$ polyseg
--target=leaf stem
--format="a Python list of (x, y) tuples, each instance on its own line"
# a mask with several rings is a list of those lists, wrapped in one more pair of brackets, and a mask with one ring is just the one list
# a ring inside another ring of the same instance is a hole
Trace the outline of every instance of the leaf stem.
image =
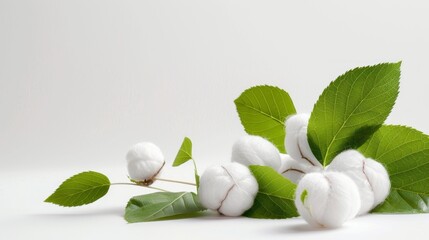
[(189, 185), (196, 186), (196, 184), (188, 182), (175, 180), (168, 179), (158, 178), (154, 178), (153, 180), (163, 181), (165, 182), (169, 182), (183, 184)]
[(195, 183), (197, 194), (199, 190), (199, 178), (200, 178), (198, 174), (198, 169), (196, 163), (196, 162), (193, 157), (192, 160), (194, 167), (194, 173), (195, 179), (196, 185)]
[(166, 192), (170, 192), (164, 189), (159, 188), (151, 186), (147, 186), (138, 184), (130, 183), (112, 183), (109, 185), (129, 185), (143, 187), (156, 190)]

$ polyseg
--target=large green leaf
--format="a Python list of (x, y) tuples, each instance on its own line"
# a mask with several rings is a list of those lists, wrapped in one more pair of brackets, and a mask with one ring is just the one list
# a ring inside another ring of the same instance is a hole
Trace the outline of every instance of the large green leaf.
[(79, 206), (91, 203), (97, 200), (105, 195), (108, 191), (110, 186), (110, 182), (108, 178), (104, 175), (97, 172), (89, 171), (80, 173), (71, 177), (62, 183), (54, 193), (45, 200), (45, 202), (50, 202), (62, 206), (70, 207)]
[(285, 127), (284, 123), (288, 115), (297, 113), (296, 112), (294, 105), (288, 93), (278, 87), (262, 85), (264, 86), (256, 86), (246, 90), (234, 101), (242, 124), (244, 127), (246, 132), (252, 135), (262, 136), (272, 142), (281, 152), (285, 153), (284, 143), (285, 135)]
[(266, 166), (250, 166), (250, 169), (255, 177), (259, 185), (259, 189), (253, 205), (250, 209), (242, 215), (253, 218), (279, 219), (295, 217), (298, 216), (297, 210), (294, 204), (294, 196), (296, 185), (278, 173), (270, 167)]
[(389, 126), (382, 126), (359, 150), (366, 156), (374, 159), (384, 164), (390, 176), (391, 184), (391, 191), (386, 201), (373, 210), (373, 212), (390, 213), (422, 213), (429, 212), (429, 136), (426, 135), (414, 129), (402, 126), (387, 125)]
[(126, 207), (125, 218), (129, 223), (138, 222), (150, 221), (158, 219), (176, 216), (182, 216), (185, 214), (193, 213), (205, 210), (201, 205), (197, 196), (195, 193), (187, 192), (158, 192), (156, 193), (148, 194), (134, 197), (130, 199)]
[(192, 141), (187, 137), (185, 137), (173, 163), (173, 167), (179, 166), (189, 161), (190, 160), (192, 160), (194, 165), (194, 173), (196, 184), (197, 190), (199, 186), (199, 177), (196, 164), (195, 161), (192, 156)]
[(308, 137), (311, 148), (316, 157), (324, 166), (328, 165), (337, 154), (346, 149), (351, 148), (356, 148), (363, 144), (385, 121), (392, 109), (397, 97), (399, 89), (400, 67), (402, 63), (385, 63), (377, 65), (357, 68), (347, 72), (339, 77), (327, 87), (319, 98), (314, 107), (309, 121), (308, 130)]

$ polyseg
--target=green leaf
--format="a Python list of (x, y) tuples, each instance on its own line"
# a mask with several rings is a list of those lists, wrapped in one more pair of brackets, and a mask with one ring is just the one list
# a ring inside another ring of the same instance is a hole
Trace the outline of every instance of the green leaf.
[(173, 167), (179, 166), (189, 161), (190, 160), (192, 160), (194, 165), (194, 173), (196, 184), (197, 189), (198, 191), (199, 183), (199, 178), (197, 167), (195, 162), (192, 156), (192, 141), (187, 137), (185, 137), (179, 150), (173, 163)]
[(264, 86), (256, 86), (246, 90), (234, 101), (242, 124), (248, 134), (261, 136), (272, 142), (279, 150), (281, 152), (285, 153), (284, 141), (285, 137), (285, 127), (284, 123), (288, 115), (297, 113), (292, 101), (288, 93), (278, 87), (262, 85)]
[(386, 213), (429, 213), (429, 136), (409, 127), (393, 125), (385, 125), (380, 128), (359, 150), (366, 156), (381, 162), (386, 168), (389, 174), (391, 182), (391, 191), (386, 201), (373, 210), (373, 212)]
[(187, 192), (159, 192), (155, 193), (132, 197), (126, 207), (125, 214), (125, 218), (129, 223), (150, 221), (175, 216), (184, 216), (187, 214), (193, 213), (205, 210), (201, 205), (197, 196), (195, 193)]
[(179, 166), (188, 161), (192, 159), (192, 144), (191, 140), (187, 137), (185, 137), (173, 163), (173, 165), (174, 167)]
[(294, 204), (294, 196), (296, 185), (278, 173), (270, 167), (266, 166), (255, 166), (257, 165), (249, 167), (258, 182), (259, 188), (258, 192), (253, 205), (250, 209), (243, 214), (244, 216), (253, 218), (280, 219), (289, 218), (298, 216), (297, 210)]
[(65, 181), (57, 188), (55, 192), (46, 199), (45, 202), (48, 202), (62, 206), (69, 207), (79, 206), (88, 204), (93, 202), (99, 199), (105, 195), (108, 191), (110, 186), (110, 182), (108, 178), (104, 175), (97, 172), (89, 171), (80, 173), (71, 177)]
[(300, 198), (301, 201), (304, 205), (304, 202), (306, 199), (308, 195), (308, 191), (306, 190), (304, 190), (301, 195)]
[(392, 109), (397, 97), (399, 90), (400, 67), (402, 63), (398, 63), (385, 63), (377, 65), (357, 68), (347, 72), (339, 77), (327, 87), (319, 98), (314, 107), (309, 121), (308, 130), (308, 137), (311, 148), (317, 159), (326, 167), (337, 154), (346, 149), (359, 147), (382, 125)]

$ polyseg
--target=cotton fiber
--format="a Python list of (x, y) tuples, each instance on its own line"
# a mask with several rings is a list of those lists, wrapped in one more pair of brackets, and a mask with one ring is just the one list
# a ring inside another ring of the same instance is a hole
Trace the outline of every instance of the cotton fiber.
[(360, 208), (360, 203), (359, 192), (356, 185), (347, 175), (337, 172), (313, 172), (305, 175), (298, 184), (295, 197), (295, 204), (301, 216), (310, 224), (314, 226), (334, 228), (333, 227), (340, 227), (345, 222), (355, 217)]
[(382, 164), (372, 159), (364, 157), (361, 153), (356, 150), (346, 150), (335, 157), (329, 166), (327, 171), (336, 171), (344, 173), (352, 179), (358, 187), (361, 201), (361, 208), (359, 212), (360, 215), (368, 212), (386, 199), (390, 191), (390, 181), (388, 173)]
[(236, 163), (231, 163), (224, 166), (214, 166), (206, 169), (200, 179), (200, 185), (198, 191), (198, 196), (202, 205), (209, 209), (217, 211), (226, 216), (240, 216), (247, 210), (252, 207), (255, 198), (258, 191), (258, 183), (248, 168), (242, 164)]
[(129, 176), (131, 179), (135, 181), (149, 184), (153, 182), (152, 179), (157, 176), (160, 172), (165, 163), (164, 156), (159, 147), (152, 143), (148, 142), (143, 142), (135, 144), (131, 147), (126, 156)]
[(234, 143), (232, 150), (232, 162), (240, 163), (246, 166), (252, 165), (256, 165), (269, 166), (278, 171), (281, 165), (279, 152), (277, 148), (270, 142), (264, 138), (257, 136), (248, 135), (241, 138)]

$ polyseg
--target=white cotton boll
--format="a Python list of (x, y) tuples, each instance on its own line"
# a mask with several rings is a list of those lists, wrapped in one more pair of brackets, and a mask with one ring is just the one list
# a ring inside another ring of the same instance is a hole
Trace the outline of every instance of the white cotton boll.
[(131, 147), (126, 156), (129, 176), (133, 181), (142, 182), (147, 184), (151, 184), (154, 177), (158, 175), (165, 163), (163, 154), (159, 148), (155, 144), (148, 142), (143, 142), (135, 144)]
[(277, 171), (280, 167), (281, 163), (278, 149), (270, 142), (264, 138), (257, 136), (248, 135), (241, 138), (234, 143), (232, 150), (232, 162), (237, 162), (242, 164), (246, 166), (252, 165), (256, 165), (269, 166)]
[(286, 128), (285, 147), (289, 155), (294, 159), (298, 161), (305, 161), (314, 166), (323, 167), (314, 155), (309, 145), (307, 135), (307, 129), (309, 118), (309, 114), (297, 114), (287, 118), (286, 123), (285, 121)]
[(287, 118), (285, 124), (286, 128), (285, 147), (288, 153), (292, 158), (296, 159), (300, 159), (302, 155), (301, 151), (298, 147), (298, 139), (300, 131), (302, 128), (307, 127), (310, 115), (306, 114), (297, 114), (291, 116)]
[(300, 215), (310, 224), (314, 226), (325, 227), (339, 227), (346, 221), (355, 217), (359, 210), (360, 206), (360, 201), (358, 189), (354, 182), (347, 175), (337, 172), (313, 172), (305, 175), (298, 184), (295, 197), (295, 204)]
[(231, 163), (224, 166), (214, 166), (207, 169), (200, 178), (200, 185), (198, 191), (198, 196), (202, 205), (206, 208), (217, 211), (222, 214), (228, 216), (239, 216), (252, 207), (255, 198), (258, 191), (258, 183), (248, 168), (242, 164), (236, 163)]
[(281, 166), (278, 172), (290, 180), (295, 183), (298, 183), (303, 176), (308, 173), (322, 171), (322, 168), (318, 166), (314, 166), (305, 161), (299, 161), (294, 159), (287, 154), (280, 154), (281, 160)]
[(382, 164), (370, 158), (366, 158), (359, 152), (355, 150), (346, 150), (335, 157), (329, 166), (327, 171), (336, 171), (341, 172), (349, 176), (355, 183), (358, 187), (361, 200), (361, 208), (359, 212), (359, 215), (365, 214), (371, 210), (386, 199), (390, 191), (390, 182), (388, 173)]
[(365, 165), (365, 173), (368, 178), (371, 185), (374, 190), (374, 194), (375, 204), (373, 207), (375, 207), (381, 203), (386, 199), (390, 192), (391, 184), (388, 172), (382, 164), (370, 158), (366, 158)]

